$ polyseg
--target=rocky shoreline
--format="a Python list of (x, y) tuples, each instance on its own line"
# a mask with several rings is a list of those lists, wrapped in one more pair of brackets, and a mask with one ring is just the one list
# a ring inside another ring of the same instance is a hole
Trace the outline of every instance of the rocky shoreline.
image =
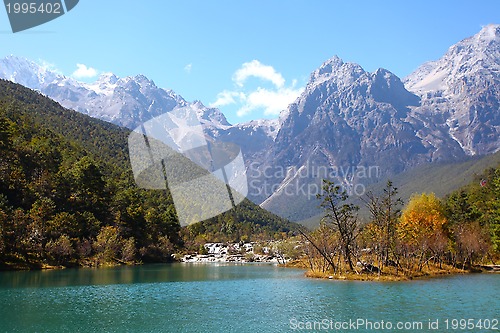
[(286, 264), (289, 260), (275, 251), (272, 251), (271, 246), (260, 246), (258, 254), (256, 250), (256, 243), (208, 243), (204, 245), (203, 253), (186, 254), (180, 258), (180, 262), (192, 263), (264, 263)]
[(268, 263), (283, 264), (283, 261), (273, 256), (259, 255), (253, 255), (253, 257), (249, 258), (243, 255), (213, 255), (215, 254), (203, 255), (198, 254), (194, 255), (185, 255), (181, 258), (180, 262), (191, 263), (249, 263), (253, 262), (260, 263)]

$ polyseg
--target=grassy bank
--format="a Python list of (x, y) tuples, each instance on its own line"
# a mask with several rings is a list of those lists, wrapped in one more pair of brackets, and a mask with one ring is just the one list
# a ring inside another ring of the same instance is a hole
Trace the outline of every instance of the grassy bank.
[(309, 278), (341, 280), (364, 281), (378, 281), (382, 282), (401, 281), (407, 281), (417, 279), (423, 279), (434, 278), (458, 274), (464, 274), (488, 272), (499, 272), (492, 269), (485, 269), (485, 267), (489, 267), (494, 265), (475, 266), (467, 269), (462, 269), (444, 264), (440, 265), (436, 264), (428, 264), (419, 271), (412, 271), (397, 269), (394, 267), (385, 267), (379, 272), (369, 272), (358, 269), (355, 271), (350, 271), (346, 269), (342, 269), (340, 273), (335, 273), (331, 270), (321, 271), (311, 269), (307, 260), (302, 259), (293, 261), (283, 267), (290, 267), (307, 269), (305, 276)]

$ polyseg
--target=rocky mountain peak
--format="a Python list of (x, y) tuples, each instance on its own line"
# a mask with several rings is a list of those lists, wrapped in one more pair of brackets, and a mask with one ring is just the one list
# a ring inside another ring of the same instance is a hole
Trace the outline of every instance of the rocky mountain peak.
[(498, 40), (500, 37), (500, 25), (498, 24), (489, 24), (485, 26), (481, 29), (481, 30), (474, 38), (479, 42), (489, 42), (493, 40)]
[(102, 73), (99, 77), (97, 81), (100, 83), (111, 84), (116, 84), (119, 79), (116, 75), (110, 72), (105, 72), (107, 73)]
[(438, 60), (425, 63), (404, 79), (405, 84), (408, 89), (417, 93), (438, 92), (443, 95), (455, 95), (459, 93), (465, 81), (470, 80), (475, 80), (476, 73), (482, 76), (495, 76), (500, 70), (500, 25), (494, 25), (492, 24), (484, 27), (480, 32), (473, 36), (463, 40), (450, 47), (443, 57)]
[(365, 72), (360, 65), (353, 63), (345, 62), (337, 56), (335, 56), (325, 62), (311, 74), (309, 82), (305, 90), (310, 90), (325, 82), (330, 82), (335, 84), (340, 87), (344, 87), (350, 84)]
[(196, 100), (189, 105), (196, 111), (198, 117), (202, 123), (207, 127), (215, 128), (219, 129), (231, 126), (224, 115), (219, 109), (206, 107), (201, 101)]
[[(500, 25), (491, 25), (484, 27), (475, 35), (461, 41), (450, 47), (440, 59), (424, 64), (403, 80), (408, 89), (421, 97), (421, 106), (413, 110), (414, 117), (423, 121), (428, 128), (433, 128), (447, 134), (449, 138), (455, 141), (467, 155), (481, 155), (495, 152), (500, 149), (500, 115), (498, 111), (500, 103)], [(425, 118), (431, 116), (432, 122)]]

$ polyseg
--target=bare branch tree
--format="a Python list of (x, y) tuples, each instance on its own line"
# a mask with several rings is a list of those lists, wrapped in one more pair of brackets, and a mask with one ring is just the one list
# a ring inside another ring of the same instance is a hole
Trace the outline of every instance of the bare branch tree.
[(340, 240), (343, 252), (344, 258), (347, 262), (351, 271), (354, 271), (354, 266), (352, 262), (352, 251), (358, 232), (358, 225), (357, 212), (359, 207), (346, 203), (348, 196), (345, 190), (341, 191), (341, 187), (328, 180), (323, 180), (322, 193), (318, 194), (317, 198), (322, 200), (321, 205), (325, 210), (325, 214), (323, 221), (326, 225), (334, 229), (340, 236)]

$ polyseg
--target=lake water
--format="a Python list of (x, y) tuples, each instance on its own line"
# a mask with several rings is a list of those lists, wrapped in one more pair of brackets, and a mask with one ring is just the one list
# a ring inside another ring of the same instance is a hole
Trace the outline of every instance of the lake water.
[[(500, 330), (500, 324), (496, 325), (497, 330), (485, 330), (483, 325), (487, 324), (493, 328), (496, 320), (500, 319), (500, 275), (490, 274), (461, 275), (438, 279), (387, 283), (317, 280), (304, 278), (303, 270), (282, 268), (269, 265), (183, 264), (112, 268), (27, 272), (0, 272), (0, 332), (302, 332), (366, 332), (389, 331), (424, 332), (491, 332)], [(460, 329), (460, 323), (452, 319), (474, 319), (474, 328)], [(478, 327), (479, 318), (483, 329)], [(433, 326), (429, 330), (429, 319)], [(397, 329), (397, 325), (402, 325), (403, 329)], [(458, 329), (452, 329), (455, 323)]]

